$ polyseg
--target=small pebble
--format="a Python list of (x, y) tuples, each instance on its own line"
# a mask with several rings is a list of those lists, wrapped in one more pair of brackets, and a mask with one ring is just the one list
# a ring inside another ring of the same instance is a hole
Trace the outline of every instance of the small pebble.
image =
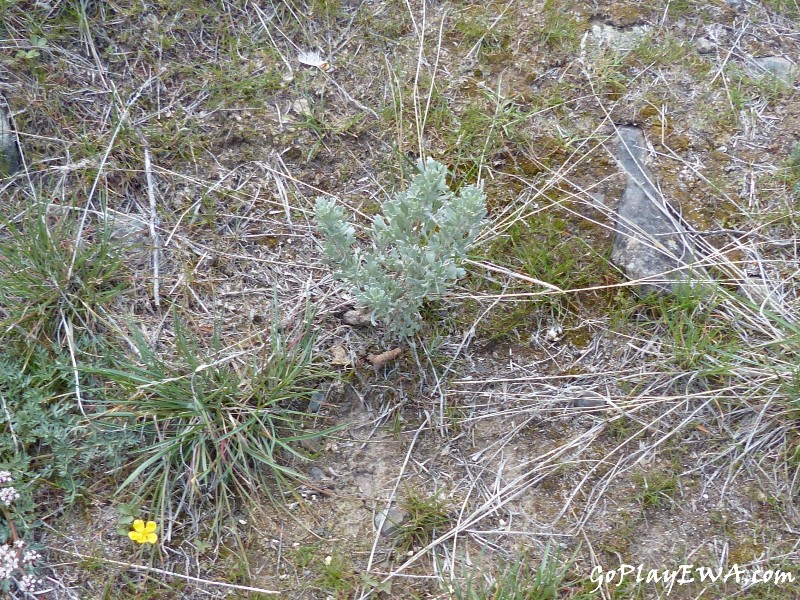
[(353, 326), (362, 326), (371, 324), (371, 319), (369, 313), (361, 308), (356, 310), (350, 310), (344, 313), (343, 318), (344, 323)]
[(715, 48), (715, 44), (710, 40), (704, 37), (697, 40), (696, 44), (697, 50), (699, 54), (709, 54), (713, 52)]
[(545, 335), (545, 340), (549, 342), (553, 342), (557, 341), (561, 338), (563, 331), (562, 326), (557, 324), (550, 327), (547, 331)]
[(607, 402), (603, 399), (591, 398), (578, 398), (573, 401), (573, 406), (577, 408), (598, 408), (607, 406)]
[(308, 406), (308, 413), (315, 413), (319, 412), (323, 402), (324, 398), (324, 394), (320, 391), (316, 391), (312, 393)]

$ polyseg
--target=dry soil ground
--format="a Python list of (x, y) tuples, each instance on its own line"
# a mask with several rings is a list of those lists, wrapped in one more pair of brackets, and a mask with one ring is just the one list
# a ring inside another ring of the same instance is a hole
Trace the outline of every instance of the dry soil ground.
[[(90, 225), (99, 226), (106, 206), (113, 232), (126, 246), (127, 291), (109, 311), (116, 323), (134, 323), (165, 358), (174, 354), (174, 323), (179, 318), (203, 346), (217, 332), (216, 358), (244, 364), (271, 322), (299, 322), (309, 304), (314, 309), (314, 360), (329, 370), (321, 409), (308, 427), (343, 427), (304, 451), (312, 460), (284, 459), (308, 477), (278, 501), (263, 490), (229, 522), (210, 533), (208, 505), (165, 524), (158, 548), (141, 553), (116, 532), (119, 481), (104, 475), (73, 508), (41, 515), (53, 598), (261, 597), (229, 584), (278, 591), (286, 598), (668, 597), (664, 584), (609, 583), (593, 594), (592, 569), (642, 564), (647, 568), (758, 566), (799, 573), (797, 490), (798, 228), (800, 109), (797, 70), (772, 75), (757, 60), (768, 56), (800, 63), (800, 9), (794, 0), (403, 2), (371, 0), (34, 2), (5, 0), (0, 85), (20, 136), (26, 168), (3, 184), (3, 213), (12, 220), (36, 199), (90, 213)], [(464, 278), (444, 299), (425, 307), (423, 332), (395, 360), (375, 368), (366, 357), (396, 347), (378, 327), (347, 325), (342, 318), (353, 302), (323, 261), (311, 212), (316, 195), (337, 195), (365, 226), (384, 200), (403, 188), (421, 154), (448, 164), (454, 185), (478, 182), (487, 192), (490, 220)], [(708, 261), (719, 288), (709, 296), (640, 300), (609, 261), (614, 210), (626, 182), (607, 148), (620, 124), (636, 124), (646, 132), (651, 167), (665, 198), (718, 253)], [(465, 581), (490, 587), (510, 561), (536, 567), (546, 560), (555, 595), (466, 594)], [(729, 582), (675, 585), (669, 598), (800, 598), (800, 586)], [(406, 518), (392, 537), (376, 532), (376, 517), (391, 506)], [(207, 583), (133, 570), (134, 563), (198, 578)], [(567, 291), (553, 295), (528, 279), (544, 280)]]

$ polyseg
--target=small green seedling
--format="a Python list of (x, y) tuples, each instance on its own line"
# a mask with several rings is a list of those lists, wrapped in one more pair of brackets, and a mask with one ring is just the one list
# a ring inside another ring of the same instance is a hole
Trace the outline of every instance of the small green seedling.
[(24, 50), (19, 50), (15, 56), (17, 59), (26, 60), (30, 60), (40, 56), (39, 50), (44, 48), (47, 44), (47, 38), (34, 35), (32, 35), (29, 40), (32, 49)]
[(139, 518), (141, 512), (140, 507), (137, 503), (124, 503), (119, 505), (118, 509), (120, 516), (118, 520), (117, 534), (127, 537), (133, 523), (135, 519)]

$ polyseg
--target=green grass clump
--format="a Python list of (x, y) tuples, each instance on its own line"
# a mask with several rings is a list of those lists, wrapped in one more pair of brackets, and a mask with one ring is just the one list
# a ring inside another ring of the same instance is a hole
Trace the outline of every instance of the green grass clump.
[(214, 502), (218, 517), (232, 515), (234, 498), (249, 500), (260, 486), (299, 476), (287, 463), (293, 458), (306, 459), (296, 443), (327, 433), (303, 429), (307, 401), (323, 373), (312, 364), (313, 335), (307, 323), (295, 331), (280, 333), (273, 325), (270, 341), (263, 350), (254, 350), (246, 364), (236, 364), (237, 356), (225, 358), (204, 353), (176, 322), (176, 358), (173, 362), (160, 357), (139, 337), (140, 362), (133, 364), (122, 364), (112, 369), (99, 369), (94, 373), (110, 382), (105, 392), (113, 405), (102, 416), (110, 423), (137, 430), (145, 445), (129, 465), (131, 472), (120, 486), (150, 503), (163, 517), (175, 497), (195, 507), (204, 497)]
[(125, 281), (119, 277), (123, 269), (121, 254), (110, 238), (108, 228), (90, 223), (80, 228), (81, 214), (69, 212), (48, 214), (45, 206), (35, 206), (27, 211), (20, 223), (1, 222), (0, 241), (0, 302), (3, 330), (19, 333), (28, 342), (49, 347), (64, 347), (70, 337), (78, 337), (82, 332), (91, 334), (99, 331), (103, 309), (126, 290)]
[(508, 246), (520, 272), (526, 275), (545, 281), (562, 289), (578, 288), (589, 282), (586, 273), (582, 273), (579, 258), (586, 254), (587, 247), (583, 241), (568, 235), (568, 222), (549, 214), (541, 214), (540, 218), (527, 223), (518, 223), (511, 227), (508, 233)]
[(800, 20), (800, 4), (798, 4), (797, 0), (764, 0), (763, 4), (768, 9), (791, 20)]
[(541, 11), (541, 18), (542, 26), (538, 33), (542, 41), (552, 50), (562, 50), (566, 51), (574, 48), (579, 41), (581, 32), (580, 24), (570, 12), (563, 9), (559, 2), (552, 0), (546, 0)]
[(452, 519), (449, 510), (449, 502), (439, 494), (424, 496), (412, 491), (399, 505), (408, 516), (397, 528), (395, 536), (397, 549), (404, 552), (426, 546), (451, 523)]
[[(614, 273), (605, 258), (580, 237), (573, 234), (567, 221), (548, 211), (541, 211), (525, 220), (514, 223), (503, 236), (492, 244), (487, 254), (491, 262), (507, 268), (512, 271), (547, 283), (566, 291), (603, 285)], [(526, 298), (522, 301), (505, 303), (496, 308), (482, 335), (491, 340), (502, 339), (513, 334), (519, 335), (538, 325), (540, 321), (553, 318), (561, 320), (579, 312), (582, 298), (576, 294), (549, 294), (534, 298)], [(524, 293), (532, 291), (527, 283), (512, 283), (513, 287), (504, 290), (509, 293)], [(592, 305), (598, 304), (595, 296), (588, 299)], [(498, 292), (504, 289), (494, 285)]]
[(700, 371), (710, 375), (720, 375), (729, 370), (721, 367), (722, 363), (717, 359), (726, 354), (736, 355), (737, 346), (735, 338), (728, 322), (720, 309), (718, 300), (711, 294), (701, 288), (694, 289), (678, 287), (670, 296), (661, 296), (648, 299), (653, 303), (656, 314), (665, 327), (667, 335), (665, 339), (671, 362), (684, 371)]
[(344, 597), (344, 593), (352, 591), (356, 587), (357, 581), (353, 568), (348, 559), (339, 552), (334, 552), (330, 555), (325, 557), (322, 563), (321, 575), (318, 580), (318, 584), (322, 587), (337, 594), (335, 598)]
[(637, 474), (634, 478), (634, 482), (639, 490), (637, 497), (643, 509), (658, 508), (669, 505), (674, 501), (674, 497), (678, 491), (678, 481), (676, 477), (673, 473), (665, 471), (655, 471), (648, 474)]
[(84, 363), (99, 363), (106, 345), (103, 334), (107, 329), (103, 316), (105, 309), (126, 289), (120, 254), (110, 238), (107, 230), (89, 218), (82, 230), (79, 223), (80, 213), (47, 211), (44, 206), (34, 205), (16, 222), (2, 221), (0, 231), (0, 323), (3, 332), (0, 364), (0, 467), (22, 475), (28, 483), (27, 491), (31, 494), (43, 486), (70, 502), (81, 496), (87, 482), (95, 479), (98, 461), (108, 464), (117, 460), (126, 443), (127, 435), (107, 438), (93, 426), (81, 391), (89, 382), (81, 371)]
[(520, 557), (516, 560), (501, 564), (498, 572), (486, 577), (479, 578), (476, 572), (471, 573), (464, 583), (454, 588), (453, 595), (458, 600), (491, 600), (495, 599), (512, 600), (556, 600), (561, 597), (564, 590), (569, 585), (565, 582), (570, 566), (570, 561), (563, 563), (555, 558), (547, 546), (539, 563), (535, 565), (524, 557)]
[(468, 103), (464, 108), (453, 114), (454, 120), (452, 127), (442, 127), (442, 141), (449, 164), (453, 166), (454, 171), (468, 180), (480, 175), (480, 170), (486, 168), (488, 158), (500, 153), (508, 143), (526, 142), (522, 126), (529, 115), (516, 103), (484, 91)]
[(736, 370), (741, 363), (742, 331), (730, 322), (732, 304), (726, 296), (724, 290), (708, 285), (677, 285), (670, 295), (652, 294), (642, 299), (631, 295), (619, 294), (612, 328), (627, 327), (621, 319), (638, 321), (637, 327), (646, 326), (650, 335), (658, 339), (663, 356), (662, 363), (673, 371), (692, 375), (707, 385), (723, 382), (735, 376)]
[(800, 196), (800, 142), (797, 142), (793, 147), (788, 160), (784, 177), (791, 186), (794, 193)]

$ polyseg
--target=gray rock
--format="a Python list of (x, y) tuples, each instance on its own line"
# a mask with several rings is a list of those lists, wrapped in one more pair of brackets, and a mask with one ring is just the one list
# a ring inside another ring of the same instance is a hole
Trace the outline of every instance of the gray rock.
[(758, 78), (773, 77), (777, 79), (787, 86), (793, 86), (797, 73), (796, 65), (791, 61), (783, 57), (772, 56), (757, 58), (753, 59), (749, 69), (751, 75)]
[(647, 25), (637, 25), (624, 29), (616, 28), (607, 24), (596, 24), (592, 26), (592, 35), (597, 46), (606, 46), (615, 51), (622, 52), (628, 52), (635, 48), (648, 33), (650, 29)]
[(21, 165), (21, 158), (17, 141), (17, 137), (11, 125), (8, 112), (6, 106), (5, 100), (0, 97), (0, 177), (7, 177), (15, 174), (19, 169)]
[(362, 326), (371, 324), (370, 312), (363, 308), (346, 311), (342, 318), (345, 323), (352, 326)]
[(309, 471), (309, 475), (312, 481), (321, 481), (326, 478), (324, 472), (321, 468), (316, 466), (312, 466)]
[(698, 39), (696, 43), (696, 47), (699, 54), (709, 54), (715, 51), (715, 45), (712, 41), (707, 38), (703, 37)]
[(324, 393), (320, 391), (313, 392), (309, 401), (308, 408), (308, 413), (315, 413), (319, 412), (325, 397)]
[(134, 246), (145, 242), (149, 234), (149, 227), (148, 223), (144, 217), (116, 212), (108, 215), (107, 226), (108, 224), (110, 237), (124, 246)]
[(577, 398), (572, 401), (572, 405), (576, 408), (603, 408), (608, 406), (608, 403), (604, 399), (598, 398), (588, 398), (584, 397), (582, 398)]
[(695, 261), (695, 251), (679, 218), (671, 210), (654, 183), (654, 177), (644, 165), (645, 141), (641, 130), (636, 127), (619, 127), (614, 154), (629, 178), (616, 215), (616, 232), (611, 255), (612, 261), (620, 267), (628, 278), (639, 282), (636, 289), (644, 296), (651, 292), (666, 293), (673, 291), (675, 283), (691, 281), (691, 266)]
[(388, 536), (393, 535), (408, 517), (408, 513), (401, 509), (393, 506), (386, 511), (381, 511), (375, 514), (374, 521), (375, 529), (380, 531), (381, 535)]

